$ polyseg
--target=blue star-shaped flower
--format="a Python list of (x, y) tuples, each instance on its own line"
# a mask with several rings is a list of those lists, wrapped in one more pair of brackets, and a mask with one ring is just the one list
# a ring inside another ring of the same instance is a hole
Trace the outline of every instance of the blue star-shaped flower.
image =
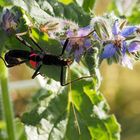
[(126, 38), (133, 34), (138, 28), (135, 26), (130, 26), (126, 27), (121, 30), (119, 26), (118, 20), (115, 20), (114, 24), (112, 28), (113, 39), (112, 42), (106, 45), (101, 56), (102, 59), (106, 58), (110, 58), (110, 57), (114, 56), (114, 55), (117, 51), (118, 50), (120, 49), (123, 55), (124, 55), (124, 54), (126, 51)]

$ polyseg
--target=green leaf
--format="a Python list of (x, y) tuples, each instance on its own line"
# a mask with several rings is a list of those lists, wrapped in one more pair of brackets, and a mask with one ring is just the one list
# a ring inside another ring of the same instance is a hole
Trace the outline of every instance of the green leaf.
[(21, 123), (22, 122), (18, 119), (15, 120), (16, 128), (16, 138), (19, 140), (27, 140), (26, 135), (24, 129), (24, 125), (25, 124)]
[[(0, 129), (5, 129), (5, 122), (1, 120), (0, 121)], [(1, 117), (2, 117), (2, 116), (1, 115)]]
[[(63, 88), (58, 89), (58, 93), (57, 94), (53, 94), (42, 101), (40, 105), (36, 110), (36, 113), (39, 115), (40, 121), (39, 123), (37, 120), (36, 125), (34, 122), (34, 129), (37, 128), (35, 133), (32, 134), (36, 136), (36, 137), (41, 135), (42, 133), (40, 132), (43, 132), (45, 138), (51, 140), (55, 139), (60, 140), (64, 139), (69, 140), (75, 139), (78, 140), (91, 140), (91, 139), (95, 140), (99, 139), (100, 140), (119, 140), (119, 135), (120, 129), (118, 124), (114, 116), (108, 114), (109, 109), (104, 98), (100, 93), (96, 91), (91, 88), (92, 86), (91, 82), (86, 81), (84, 80), (80, 80), (80, 81), (73, 83), (71, 89), (73, 90), (68, 90), (66, 87), (64, 91)], [(31, 118), (34, 119), (32, 114), (27, 116), (26, 123), (28, 125), (32, 123)], [(31, 133), (27, 133), (28, 136)], [(27, 126), (28, 128), (32, 126)], [(53, 88), (52, 91), (53, 93)]]
[[(22, 1), (24, 0), (17, 0), (19, 1), (15, 0), (10, 0), (10, 5), (13, 6), (17, 6), (21, 8), (25, 11), (33, 18), (34, 18), (36, 22), (41, 23), (45, 23), (48, 17), (50, 17), (50, 15), (48, 14), (39, 7), (38, 3), (34, 0), (29, 0), (31, 1), (27, 0)], [(5, 4), (9, 4), (9, 2), (5, 2)]]
[(47, 97), (49, 97), (51, 94), (52, 93), (48, 91), (50, 90), (46, 91), (47, 90), (42, 88), (40, 89), (39, 89), (35, 95), (34, 95), (32, 99), (35, 104), (36, 102), (36, 104)]
[[(55, 55), (59, 55), (61, 52), (61, 46), (59, 42), (53, 39), (48, 39), (44, 34), (39, 32), (38, 30), (34, 29), (32, 29), (32, 35), (37, 43), (41, 46), (42, 49), (48, 53), (54, 54)], [(61, 67), (57, 66), (49, 66), (43, 65), (41, 69), (40, 68), (40, 73), (47, 77), (55, 79), (56, 81), (60, 81), (60, 77)], [(4, 41), (2, 42), (3, 48), (4, 46), (5, 44), (5, 46), (7, 50), (15, 49), (26, 50), (30, 51), (30, 49), (15, 38), (15, 36), (9, 36), (11, 37), (6, 37), (5, 42), (5, 43), (4, 42)], [(30, 44), (31, 44), (34, 49), (39, 51), (37, 47), (33, 44), (29, 38), (29, 35), (28, 34), (22, 37), (22, 38)], [(29, 62), (27, 63), (26, 64), (32, 68), (32, 67), (29, 63)], [(4, 34), (1, 39), (0, 40), (2, 40), (4, 36)], [(4, 49), (1, 47), (2, 50)]]
[(11, 0), (1, 0), (0, 2), (0, 6), (7, 6), (11, 5), (12, 1), (11, 3)]
[(85, 12), (84, 11), (76, 2), (73, 2), (66, 5), (62, 3), (57, 1), (58, 0), (47, 0), (50, 5), (53, 9), (53, 12), (49, 11), (49, 9), (43, 6), (44, 2), (45, 1), (41, 0), (40, 2), (39, 0), (40, 7), (42, 7), (44, 11), (48, 12), (48, 10), (51, 15), (51, 12), (53, 16), (64, 18), (71, 20), (77, 23), (81, 26), (87, 26), (89, 24), (90, 20), (90, 15)]
[(83, 0), (83, 6), (82, 4), (83, 9), (87, 12), (90, 12), (93, 8), (96, 1), (97, 0)]
[[(120, 129), (118, 124), (116, 120), (113, 115), (108, 115), (109, 108), (104, 98), (98, 90), (94, 90), (99, 88), (95, 88), (98, 83), (98, 77), (96, 72), (98, 69), (98, 49), (89, 57), (87, 57), (85, 62), (88, 64), (89, 61), (92, 62), (88, 67), (94, 71), (90, 71), (96, 75), (94, 79), (88, 78), (90, 79), (83, 79), (73, 83), (67, 87), (55, 87), (55, 93), (54, 90), (54, 83), (48, 85), (51, 88), (47, 88), (47, 91), (42, 92), (42, 96), (36, 96), (36, 100), (41, 100), (38, 106), (30, 112), (24, 114), (22, 120), (27, 126), (25, 127), (29, 130), (32, 124), (35, 131), (33, 135), (37, 137), (41, 135), (43, 130), (44, 137), (51, 140), (55, 139), (60, 140), (65, 139), (70, 140), (74, 139), (81, 140), (99, 139), (103, 140), (110, 139), (115, 140), (119, 140), (119, 135)], [(75, 62), (71, 67), (71, 80), (89, 73), (88, 69), (82, 65), (77, 65)], [(45, 93), (49, 93), (49, 96), (44, 97)], [(28, 137), (30, 137), (30, 133), (26, 130)], [(96, 58), (96, 63), (95, 61)]]
[(1, 45), (0, 50), (0, 55), (2, 51), (3, 51), (5, 43), (6, 43), (7, 36), (6, 35), (2, 30), (0, 27), (0, 37), (1, 35), (0, 40), (0, 47)]
[(140, 4), (136, 4), (136, 5), (133, 10), (131, 15), (128, 17), (128, 21), (134, 24), (139, 24), (140, 22), (139, 14)]
[[(38, 5), (34, 0), (30, 1), (21, 1), (21, 0), (17, 2), (18, 1), (14, 0), (11, 2), (15, 5), (20, 7), (26, 11), (26, 13), (24, 12), (21, 14), (20, 23), (17, 25), (21, 27), (17, 29), (20, 31), (25, 31), (27, 30), (27, 26), (24, 24), (26, 23), (24, 18), (26, 17), (27, 19), (25, 20), (31, 20), (27, 17), (28, 15), (35, 19), (35, 21), (42, 22), (44, 19), (44, 17), (42, 21), (41, 17), (45, 12), (42, 10), (40, 9)], [(59, 55), (61, 52), (62, 47), (58, 41), (51, 39), (47, 39), (49, 38), (45, 35), (34, 29), (32, 29), (32, 35), (35, 39), (38, 44), (48, 53), (51, 53), (55, 55)], [(47, 77), (55, 79), (56, 81), (60, 81), (60, 76), (61, 68), (57, 66), (42, 66), (41, 70), (40, 71), (43, 75), (47, 76)], [(4, 43), (3, 38), (3, 41), (1, 37), (1, 39), (3, 43), (1, 46), (3, 45), (4, 46), (9, 50), (12, 49), (22, 49), (29, 50), (28, 48), (23, 45), (22, 44), (22, 43), (16, 40), (15, 36), (10, 36), (12, 37), (6, 37), (6, 42)], [(28, 34), (22, 38), (24, 39), (33, 46), (33, 48), (37, 49), (31, 42), (29, 39), (29, 35)], [(82, 14), (79, 14), (81, 15), (77, 17), (80, 18), (81, 18), (80, 22), (83, 23), (82, 20), (86, 21), (88, 21), (84, 19)], [(34, 11), (39, 11), (41, 15), (40, 17), (39, 15), (35, 16), (35, 14), (36, 12)], [(14, 11), (20, 11), (21, 13), (21, 9), (16, 7)], [(75, 5), (71, 5), (75, 8), (75, 11), (78, 9), (76, 4)], [(66, 8), (66, 12), (63, 13), (66, 13), (69, 17), (69, 15)], [(70, 11), (72, 7), (68, 6), (69, 10), (68, 11)], [(77, 16), (77, 12), (74, 13), (76, 13), (75, 15)], [(64, 6), (64, 10), (65, 10), (65, 6), (63, 5)], [(41, 13), (42, 11), (44, 12), (42, 13)], [(28, 62), (27, 64), (29, 65)], [(31, 2), (31, 4), (29, 3)], [(61, 3), (60, 5), (62, 5)], [(29, 14), (26, 14), (27, 13)], [(38, 19), (39, 18), (41, 19)], [(2, 33), (3, 35), (3, 32)]]
[(57, 0), (60, 2), (67, 5), (68, 4), (72, 3), (74, 1), (72, 0)]
[(22, 117), (22, 122), (28, 124), (29, 125), (33, 125), (33, 126), (39, 123), (41, 119), (40, 115), (37, 113), (37, 109), (32, 110), (30, 113), (24, 113), (24, 115)]

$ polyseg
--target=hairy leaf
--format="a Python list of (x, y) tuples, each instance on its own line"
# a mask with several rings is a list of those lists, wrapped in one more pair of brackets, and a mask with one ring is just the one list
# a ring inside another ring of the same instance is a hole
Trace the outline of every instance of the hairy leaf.
[(4, 2), (5, 5), (10, 5), (8, 4), (15, 6), (17, 6), (21, 8), (27, 12), (30, 16), (36, 20), (36, 22), (41, 23), (41, 22), (45, 22), (48, 17), (50, 17), (50, 15), (49, 15), (41, 9), (40, 8), (36, 1), (34, 0), (29, 0), (31, 1), (26, 0), (22, 1), (24, 0), (17, 0), (19, 1), (15, 0), (10, 0), (10, 2), (8, 1)]
[(57, 1), (58, 0), (47, 0), (49, 4), (50, 4), (53, 9), (53, 12), (50, 11), (49, 10), (49, 9), (45, 7), (43, 6), (44, 2), (43, 0), (38, 0), (39, 3), (41, 7), (44, 7), (43, 10), (50, 13), (51, 14), (56, 16), (59, 17), (68, 19), (78, 23), (79, 25), (84, 26), (88, 25), (90, 21), (90, 16), (85, 12), (84, 11), (76, 2), (73, 2), (66, 5)]
[[(41, 137), (41, 135), (45, 138), (51, 140), (55, 139), (60, 140), (65, 139), (70, 140), (74, 139), (81, 140), (88, 140), (93, 139), (108, 140), (106, 139), (118, 140), (119, 138), (119, 133), (120, 129), (118, 124), (114, 116), (108, 114), (109, 109), (104, 98), (103, 97), (100, 93), (96, 91), (91, 88), (92, 83), (84, 80), (82, 80), (72, 84), (72, 90), (64, 89), (66, 90), (60, 89), (59, 89), (57, 94), (53, 94), (47, 98), (42, 101), (42, 102), (38, 108), (36, 113), (40, 116), (40, 121), (35, 123), (33, 129), (36, 131), (32, 134), (37, 136), (35, 137)], [(31, 114), (23, 118), (26, 119), (26, 131), (28, 136), (29, 138), (30, 133), (27, 132), (32, 126), (31, 125), (31, 121), (33, 115)], [(40, 132), (42, 131), (43, 133)]]

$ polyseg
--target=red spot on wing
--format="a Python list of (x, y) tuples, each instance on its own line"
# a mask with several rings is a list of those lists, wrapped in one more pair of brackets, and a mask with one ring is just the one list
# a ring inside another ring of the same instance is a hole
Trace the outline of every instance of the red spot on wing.
[[(33, 68), (36, 68), (38, 64), (39, 63), (34, 60), (30, 60), (29, 62)], [(30, 58), (32, 57), (36, 58), (37, 55), (39, 55), (35, 53), (31, 53)]]
[(38, 63), (32, 60), (29, 61), (29, 62), (33, 68), (36, 68)]

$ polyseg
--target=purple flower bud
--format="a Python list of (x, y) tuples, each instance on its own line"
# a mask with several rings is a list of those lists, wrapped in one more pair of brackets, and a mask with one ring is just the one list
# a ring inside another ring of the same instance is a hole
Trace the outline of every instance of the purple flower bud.
[(3, 16), (2, 19), (2, 23), (1, 24), (3, 29), (6, 33), (10, 34), (15, 31), (17, 26), (17, 22), (16, 18), (13, 13), (10, 13), (10, 12), (7, 8), (6, 11)]

